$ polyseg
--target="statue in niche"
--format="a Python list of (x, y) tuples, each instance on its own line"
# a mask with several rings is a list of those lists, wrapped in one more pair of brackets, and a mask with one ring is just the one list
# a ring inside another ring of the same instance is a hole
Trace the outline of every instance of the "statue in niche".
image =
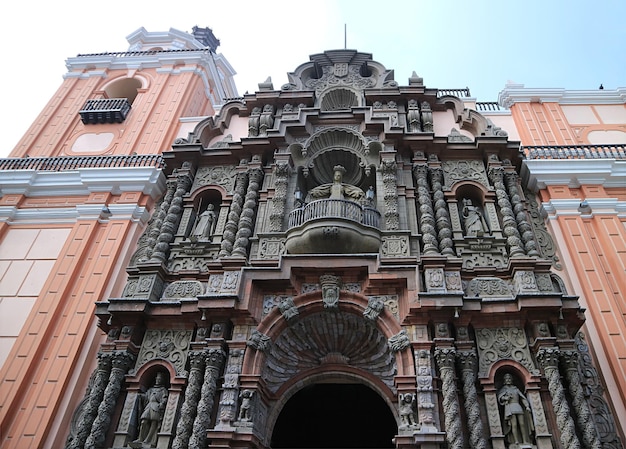
[(240, 421), (250, 421), (251, 419), (250, 411), (251, 407), (251, 401), (254, 394), (254, 391), (246, 389), (240, 393), (241, 402), (239, 414), (238, 419)]
[(133, 448), (152, 447), (156, 447), (158, 433), (164, 415), (168, 397), (168, 391), (164, 383), (164, 374), (159, 371), (156, 376), (154, 385), (144, 393), (139, 395), (137, 405), (140, 413), (139, 437), (128, 445)]
[(467, 198), (463, 199), (462, 215), (464, 222), (465, 234), (468, 236), (482, 236), (488, 231), (488, 227), (480, 207), (474, 205), (471, 199)]
[(365, 194), (362, 189), (352, 185), (343, 183), (343, 176), (346, 172), (346, 169), (342, 165), (338, 165), (333, 168), (333, 183), (324, 184), (314, 188), (309, 192), (310, 196), (315, 199), (329, 198), (330, 199), (346, 199), (356, 201), (360, 201), (365, 199)]
[(506, 439), (510, 446), (532, 445), (532, 434), (534, 431), (534, 426), (529, 402), (522, 392), (513, 384), (513, 376), (508, 373), (503, 376), (504, 384), (497, 393), (498, 403), (503, 406), (503, 431)]
[(415, 407), (416, 395), (412, 393), (408, 393), (404, 394), (399, 394), (399, 412), (401, 420), (401, 428), (405, 429), (418, 427), (417, 422), (415, 416)]
[(217, 223), (217, 217), (214, 208), (214, 204), (209, 204), (204, 212), (198, 216), (194, 228), (190, 237), (191, 241), (204, 240), (210, 240), (215, 230), (215, 227)]

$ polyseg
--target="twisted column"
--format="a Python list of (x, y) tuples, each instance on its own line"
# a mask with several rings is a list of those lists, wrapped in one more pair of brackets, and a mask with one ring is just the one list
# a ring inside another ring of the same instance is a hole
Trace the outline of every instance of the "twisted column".
[(272, 199), (272, 210), (270, 217), (269, 230), (272, 232), (279, 232), (282, 230), (282, 226), (285, 214), (285, 209), (287, 198), (288, 176), (289, 178), (290, 169), (289, 164), (285, 161), (278, 161), (274, 168), (274, 195)]
[(476, 378), (477, 355), (473, 349), (469, 351), (459, 351), (457, 354), (457, 360), (461, 374), (465, 404), (468, 421), (469, 439), (471, 449), (486, 449), (487, 445), (484, 437), (477, 392), (475, 384)]
[(180, 413), (180, 418), (177, 424), (175, 437), (172, 446), (173, 449), (187, 449), (193, 426), (194, 420), (195, 419), (203, 376), (203, 372), (205, 361), (205, 354), (201, 351), (193, 351), (189, 353), (190, 361), (190, 369), (184, 401)]
[(217, 382), (225, 357), (224, 351), (216, 348), (211, 348), (205, 354), (205, 371), (200, 400), (197, 407), (197, 413), (193, 425), (192, 434), (190, 438), (188, 447), (192, 449), (197, 449), (204, 448), (206, 444), (206, 438), (210, 423), (217, 386)]
[(98, 352), (98, 363), (93, 384), (89, 392), (88, 401), (84, 410), (83, 415), (79, 423), (76, 434), (72, 440), (67, 444), (66, 449), (82, 449), (88, 437), (94, 421), (97, 415), (99, 405), (102, 401), (109, 376), (111, 371), (112, 361), (112, 354), (108, 353)]
[(602, 449), (602, 444), (594, 422), (592, 413), (585, 398), (579, 374), (579, 353), (574, 350), (561, 351), (561, 361), (565, 367), (565, 371), (569, 392), (572, 400), (578, 426), (582, 433), (583, 444), (585, 449)]
[(231, 255), (237, 231), (245, 193), (248, 181), (247, 173), (239, 173), (236, 178), (235, 186), (230, 210), (223, 234), (223, 239), (221, 243), (221, 247), (219, 257), (227, 257)]
[(565, 392), (560, 380), (560, 376), (558, 368), (559, 356), (559, 350), (556, 348), (541, 348), (537, 354), (537, 358), (544, 370), (545, 376), (548, 381), (549, 390), (552, 397), (558, 427), (561, 435), (560, 439), (562, 447), (570, 449), (580, 449), (580, 443), (576, 434), (575, 427), (565, 395)]
[(149, 258), (153, 252), (161, 231), (162, 226), (175, 193), (177, 184), (176, 180), (169, 179), (166, 183), (166, 193), (161, 202), (148, 231), (147, 244), (147, 257)]
[(86, 448), (102, 447), (105, 442), (106, 436), (121, 388), (124, 376), (129, 368), (135, 360), (135, 356), (125, 351), (119, 351), (112, 354), (112, 368), (109, 376), (108, 383), (104, 392), (103, 398), (98, 407), (97, 415), (92, 425), (90, 433), (85, 443)]
[(517, 173), (506, 173), (505, 178), (517, 225), (527, 255), (536, 257), (540, 256), (537, 246), (534, 233), (528, 219), (521, 197), (519, 190)]
[(463, 449), (464, 445), (460, 411), (454, 371), (456, 350), (452, 348), (437, 348), (435, 351), (435, 357), (442, 380), (444, 419), (446, 429), (446, 438), (450, 449)]
[(173, 240), (183, 211), (183, 196), (189, 189), (192, 183), (192, 179), (186, 170), (177, 175), (176, 182), (176, 188), (173, 197), (161, 226), (159, 235), (150, 260), (166, 262), (170, 251), (170, 244)]
[(238, 228), (234, 244), (234, 248), (231, 255), (245, 257), (247, 256), (247, 249), (250, 236), (252, 235), (258, 197), (258, 193), (263, 176), (263, 171), (260, 169), (251, 169), (248, 176), (249, 181), (245, 200), (238, 224)]
[(430, 169), (431, 183), (433, 191), (435, 214), (439, 243), (439, 249), (442, 254), (454, 256), (455, 254), (453, 249), (452, 230), (450, 215), (443, 191), (443, 169), (439, 167)]
[(428, 169), (425, 164), (416, 164), (413, 168), (414, 177), (417, 185), (417, 191), (419, 206), (419, 225), (424, 245), (424, 254), (439, 254), (436, 230), (436, 225), (428, 184), (427, 175)]
[(503, 180), (504, 176), (504, 171), (502, 167), (492, 167), (489, 171), (489, 177), (496, 191), (496, 195), (498, 199), (497, 203), (503, 218), (503, 232), (507, 239), (507, 244), (509, 248), (509, 253), (510, 257), (519, 257), (525, 255), (522, 244), (512, 206), (507, 194)]

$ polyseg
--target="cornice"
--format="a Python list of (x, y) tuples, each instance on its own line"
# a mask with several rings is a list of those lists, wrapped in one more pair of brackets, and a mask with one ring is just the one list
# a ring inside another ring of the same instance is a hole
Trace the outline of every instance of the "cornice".
[(576, 188), (582, 185), (600, 185), (606, 188), (626, 186), (626, 160), (605, 159), (547, 159), (523, 160), (521, 174), (527, 185), (533, 191), (545, 189), (549, 185), (565, 185), (572, 188)]
[(81, 220), (96, 220), (100, 222), (104, 222), (114, 220), (125, 220), (136, 221), (144, 223), (148, 221), (150, 214), (144, 206), (139, 206), (136, 204), (103, 204), (92, 203), (88, 204), (82, 204), (71, 207), (59, 208), (55, 207), (49, 208), (35, 208), (21, 209), (15, 206), (0, 206), (0, 223), (5, 222), (13, 224), (45, 225), (70, 223), (71, 224)]
[(507, 84), (503, 90), (498, 94), (498, 103), (505, 108), (509, 108), (516, 103), (533, 103), (554, 102), (561, 104), (626, 104), (626, 87), (621, 87), (614, 90), (603, 89), (589, 90), (568, 90), (560, 88), (525, 88), (523, 84)]
[(0, 195), (15, 194), (31, 197), (72, 196), (88, 195), (95, 192), (110, 192), (114, 194), (120, 194), (124, 192), (141, 192), (154, 198), (161, 196), (165, 189), (165, 177), (161, 169), (153, 167), (108, 167), (104, 168), (81, 168), (73, 170), (59, 171), (13, 170), (6, 170), (0, 171)]

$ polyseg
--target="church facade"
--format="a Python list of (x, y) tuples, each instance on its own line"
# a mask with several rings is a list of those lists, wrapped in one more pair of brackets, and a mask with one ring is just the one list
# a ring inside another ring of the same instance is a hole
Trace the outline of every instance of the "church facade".
[[(593, 304), (602, 296), (579, 289), (572, 250), (559, 227), (544, 218), (550, 179), (531, 164), (520, 98), (504, 112), (470, 99), (469, 91), (431, 88), (415, 73), (405, 85), (369, 54), (347, 49), (320, 52), (288, 74), (289, 82), (277, 89), (268, 81), (255, 93), (237, 98), (228, 62), (215, 52), (216, 41), (210, 30), (194, 28), (194, 34), (134, 32), (129, 53), (77, 56), (64, 83), (91, 84), (86, 98), (77, 99), (70, 131), (58, 137), (55, 153), (46, 155), (35, 139), (18, 146), (2, 171), (6, 179), (20, 172), (26, 180), (3, 193), (4, 233), (35, 233), (45, 228), (28, 212), (36, 206), (52, 216), (63, 208), (63, 219), (44, 230), (59, 242), (40, 260), (31, 249), (18, 262), (30, 259), (49, 270), (38, 291), (32, 288), (30, 306), (3, 365), (3, 447), (120, 448), (296, 448), (331, 447), (410, 448), (623, 448), (623, 426), (618, 417), (624, 406), (615, 356), (623, 348), (606, 346)], [(614, 242), (624, 242), (623, 198), (611, 172), (604, 196), (615, 197)], [(48, 173), (60, 192), (74, 186), (60, 206), (42, 180)], [(170, 121), (155, 121), (164, 101), (178, 106)], [(132, 58), (149, 58), (154, 69), (131, 71)], [(74, 184), (62, 177), (69, 169), (79, 173)], [(78, 164), (62, 171), (50, 167), (70, 161)], [(93, 76), (107, 67), (110, 79)], [(32, 166), (33, 149), (43, 165)], [(623, 148), (612, 157), (624, 163)], [(33, 283), (23, 281), (14, 296)], [(589, 311), (595, 315), (588, 337)], [(607, 202), (590, 200), (594, 209)]]

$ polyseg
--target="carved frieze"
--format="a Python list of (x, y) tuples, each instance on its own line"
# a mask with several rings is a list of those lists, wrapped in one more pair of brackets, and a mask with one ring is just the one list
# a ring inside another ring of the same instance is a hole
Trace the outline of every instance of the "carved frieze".
[(232, 294), (236, 293), (238, 287), (240, 275), (240, 271), (226, 271), (221, 274), (213, 274), (209, 276), (207, 295), (224, 294)]
[(508, 359), (516, 361), (525, 367), (531, 374), (539, 374), (538, 370), (535, 366), (528, 347), (526, 334), (523, 329), (517, 328), (498, 328), (492, 329), (485, 328), (476, 330), (477, 347), (479, 356), (479, 376), (486, 376), (494, 363), (503, 359)]
[(483, 301), (496, 300), (501, 300), (514, 299), (511, 285), (504, 280), (496, 277), (486, 277), (476, 277), (469, 282), (467, 287), (466, 296), (471, 297), (480, 297)]
[(285, 238), (268, 237), (260, 239), (258, 249), (258, 255), (259, 259), (268, 260), (277, 259), (285, 253)]
[(194, 298), (204, 293), (204, 287), (202, 283), (198, 281), (188, 280), (190, 281), (177, 281), (173, 282), (166, 287), (163, 294), (163, 298), (167, 299), (178, 298)]
[(136, 369), (139, 369), (143, 364), (155, 359), (162, 359), (167, 360), (174, 366), (177, 375), (186, 376), (185, 366), (188, 354), (188, 350), (192, 337), (192, 330), (153, 330), (146, 330), (137, 360)]
[(461, 161), (443, 161), (442, 166), (444, 173), (444, 183), (445, 187), (451, 187), (457, 182), (467, 180), (475, 181), (489, 188), (489, 182), (484, 164), (481, 160), (463, 160)]
[(410, 251), (409, 240), (408, 236), (402, 235), (384, 235), (382, 239), (381, 251), (382, 257), (392, 257), (390, 258), (406, 257), (410, 256)]
[(235, 165), (231, 166), (207, 166), (199, 167), (196, 173), (193, 184), (191, 189), (191, 193), (200, 188), (207, 185), (216, 185), (222, 187), (230, 194), (233, 190), (235, 182)]

